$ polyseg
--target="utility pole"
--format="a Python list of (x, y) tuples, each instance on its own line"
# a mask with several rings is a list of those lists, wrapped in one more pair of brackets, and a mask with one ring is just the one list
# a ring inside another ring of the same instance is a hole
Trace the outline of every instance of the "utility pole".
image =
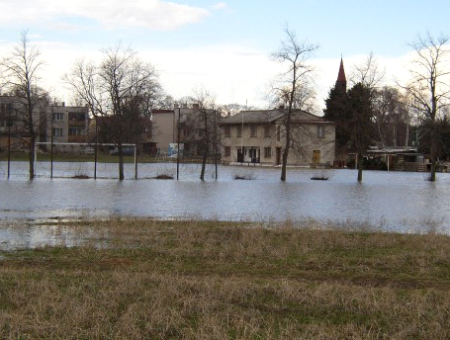
[(10, 172), (11, 154), (11, 116), (12, 104), (8, 103), (6, 107), (8, 111), (8, 164), (7, 175), (8, 181), (10, 178)]
[(213, 113), (215, 118), (214, 123), (214, 149), (215, 157), (214, 155), (215, 167), (215, 180), (219, 179), (218, 178), (218, 140), (217, 129), (218, 119), (218, 115), (217, 111), (214, 111)]
[(97, 177), (97, 170), (98, 152), (98, 121), (97, 116), (98, 115), (94, 114), (95, 124), (95, 141), (94, 160), (94, 179), (98, 178)]
[(50, 162), (51, 166), (50, 173), (51, 171), (50, 177), (53, 178), (53, 146), (54, 138), (53, 127), (54, 115), (53, 104), (51, 107), (51, 115), (50, 119), (51, 119), (50, 125), (51, 123), (50, 132), (50, 143), (51, 141), (50, 148)]
[(178, 111), (179, 115), (178, 115), (177, 134), (177, 180), (179, 180), (179, 172), (180, 154), (180, 123), (181, 109), (179, 104), (178, 106)]

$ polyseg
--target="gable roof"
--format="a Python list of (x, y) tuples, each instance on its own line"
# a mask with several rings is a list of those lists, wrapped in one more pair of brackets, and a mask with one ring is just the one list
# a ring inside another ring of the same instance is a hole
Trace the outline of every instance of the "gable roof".
[[(257, 110), (255, 111), (242, 111), (232, 116), (223, 118), (221, 121), (221, 124), (227, 124), (231, 125), (240, 124), (271, 123), (277, 120), (283, 118), (287, 111), (281, 110)], [(292, 113), (292, 121), (298, 123), (332, 123), (327, 121), (322, 117), (316, 116), (308, 112), (300, 110), (294, 110)]]

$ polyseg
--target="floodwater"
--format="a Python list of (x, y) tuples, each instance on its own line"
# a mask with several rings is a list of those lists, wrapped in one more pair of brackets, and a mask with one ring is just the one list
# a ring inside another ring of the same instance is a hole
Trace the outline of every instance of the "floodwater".
[[(218, 166), (218, 180), (215, 180), (215, 167), (208, 164), (205, 181), (199, 181), (200, 164), (180, 164), (179, 181), (151, 179), (160, 174), (170, 174), (176, 177), (176, 163), (152, 164), (138, 164), (138, 180), (134, 180), (134, 164), (125, 164), (125, 181), (117, 181), (117, 164), (98, 164), (97, 179), (72, 179), (77, 175), (86, 175), (93, 177), (93, 163), (54, 163), (54, 178), (50, 179), (50, 165), (46, 162), (37, 162), (37, 178), (31, 182), (27, 178), (28, 166), (26, 162), (12, 162), (10, 179), (6, 180), (6, 163), (0, 161), (0, 224), (16, 220), (28, 221), (29, 227), (25, 233), (36, 232), (37, 228), (32, 226), (34, 221), (120, 216), (154, 217), (163, 219), (182, 218), (214, 219), (237, 221), (281, 221), (290, 220), (296, 222), (311, 219), (322, 222), (346, 225), (367, 226), (388, 231), (422, 233), (431, 231), (445, 233), (450, 233), (450, 207), (447, 201), (450, 194), (450, 174), (438, 174), (438, 182), (428, 182), (426, 173), (363, 171), (363, 183), (356, 183), (356, 170), (319, 170), (295, 168), (288, 168), (287, 183), (279, 182), (280, 169), (242, 166)], [(0, 239), (11, 238), (15, 228), (8, 227), (0, 230)], [(313, 181), (310, 177), (323, 175), (330, 178), (325, 181)], [(236, 175), (251, 178), (251, 180), (235, 180)]]

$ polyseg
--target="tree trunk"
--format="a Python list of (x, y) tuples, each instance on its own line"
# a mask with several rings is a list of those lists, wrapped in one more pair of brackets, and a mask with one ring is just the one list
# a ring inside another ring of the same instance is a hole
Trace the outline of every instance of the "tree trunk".
[(393, 142), (392, 146), (397, 147), (397, 128), (398, 122), (395, 122), (393, 125)]
[(431, 151), (430, 149), (431, 163), (429, 181), (433, 182), (436, 181), (436, 173), (437, 153), (437, 140), (438, 136), (437, 129), (437, 123), (433, 120), (433, 125), (431, 131)]
[(119, 180), (124, 180), (124, 169), (123, 162), (124, 164), (123, 153), (123, 149), (122, 144), (120, 141), (118, 144), (118, 154), (119, 160), (118, 164), (119, 170)]
[(207, 151), (205, 151), (203, 155), (202, 161), (202, 165), (200, 179), (201, 180), (203, 181), (204, 179), (206, 165), (207, 157)]
[(431, 162), (430, 174), (429, 181), (433, 182), (436, 181), (436, 162), (432, 163)]
[(377, 128), (379, 136), (382, 146), (383, 149), (385, 149), (386, 145), (384, 136), (382, 130), (381, 125), (377, 120)]
[(286, 181), (286, 176), (288, 153), (288, 148), (286, 147), (283, 153), (282, 160), (282, 165), (281, 178), (280, 176), (281, 181)]
[(29, 153), (29, 179), (32, 180), (34, 179), (35, 175), (34, 163), (35, 159), (35, 142), (33, 138), (30, 142)]
[(363, 170), (360, 165), (358, 168), (358, 176), (357, 180), (360, 184), (362, 181)]
[(28, 105), (27, 110), (27, 115), (26, 119), (28, 120), (27, 123), (28, 133), (30, 134), (29, 157), (29, 180), (33, 180), (35, 176), (35, 171), (34, 167), (35, 163), (35, 153), (37, 134), (35, 131), (33, 117), (32, 106), (30, 97), (28, 97), (27, 100)]
[(431, 155), (431, 163), (430, 172), (429, 181), (434, 182), (436, 179), (436, 145), (435, 136), (433, 136), (432, 139), (431, 152), (430, 157)]
[(363, 168), (363, 158), (361, 153), (359, 153), (357, 157), (358, 157), (358, 173), (357, 180), (360, 184), (362, 182)]
[(200, 180), (204, 180), (205, 171), (207, 158), (208, 156), (209, 136), (209, 132), (207, 114), (206, 110), (205, 109), (202, 113), (204, 122), (204, 134), (202, 143), (203, 145), (203, 153), (202, 166), (201, 171)]
[(282, 158), (282, 170), (280, 180), (282, 181), (286, 181), (287, 165), (288, 158), (290, 145), (291, 144), (290, 137), (291, 130), (290, 132), (291, 118), (292, 105), (290, 102), (289, 106), (289, 110), (286, 119), (287, 117), (285, 128), (286, 128), (286, 132), (285, 146)]

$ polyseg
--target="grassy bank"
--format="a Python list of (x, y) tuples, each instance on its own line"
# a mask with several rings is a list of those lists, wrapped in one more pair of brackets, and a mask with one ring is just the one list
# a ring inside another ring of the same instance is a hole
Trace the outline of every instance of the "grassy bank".
[[(272, 229), (265, 226), (212, 222), (165, 222), (146, 220), (111, 220), (89, 222), (59, 229), (70, 228), (79, 234), (81, 245), (69, 248), (62, 246), (4, 253), (0, 262), (0, 338), (25, 339), (45, 338), (86, 339), (445, 339), (450, 338), (450, 238), (440, 235), (416, 235), (304, 229), (293, 228), (289, 223)], [(88, 243), (83, 242), (85, 235), (91, 235)]]

